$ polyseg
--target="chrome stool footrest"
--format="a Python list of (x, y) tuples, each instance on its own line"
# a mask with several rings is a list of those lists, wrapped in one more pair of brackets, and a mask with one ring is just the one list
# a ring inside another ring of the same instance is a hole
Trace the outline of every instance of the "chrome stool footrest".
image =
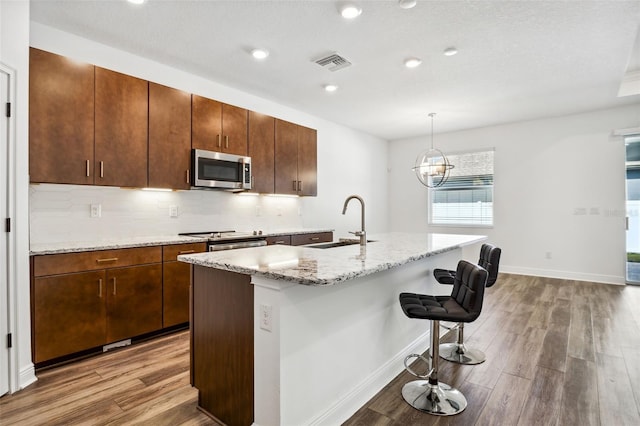
[(433, 367), (426, 373), (421, 375), (417, 373), (408, 365), (408, 361), (413, 358), (418, 358), (425, 362), (429, 368), (431, 364), (429, 360), (420, 354), (411, 354), (406, 356), (404, 360), (404, 364), (405, 370), (415, 377), (422, 379), (428, 379), (433, 372)]

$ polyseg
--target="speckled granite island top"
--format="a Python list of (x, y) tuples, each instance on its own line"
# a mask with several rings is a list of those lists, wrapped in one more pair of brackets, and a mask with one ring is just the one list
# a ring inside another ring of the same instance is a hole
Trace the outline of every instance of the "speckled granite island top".
[(362, 248), (359, 244), (325, 249), (314, 248), (310, 246), (284, 246), (278, 245), (208, 253), (204, 253), (178, 256), (178, 260), (196, 265), (252, 275), (316, 286), (331, 285), (390, 269), (404, 264), (449, 251), (485, 240), (486, 236), (470, 235), (419, 233), (389, 233), (368, 236), (372, 241)]

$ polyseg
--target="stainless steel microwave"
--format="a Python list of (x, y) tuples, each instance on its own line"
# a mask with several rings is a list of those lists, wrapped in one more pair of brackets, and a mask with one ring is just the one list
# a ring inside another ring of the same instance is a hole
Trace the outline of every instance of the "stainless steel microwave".
[(246, 156), (241, 156), (197, 149), (193, 149), (192, 154), (193, 186), (203, 188), (217, 188), (232, 191), (241, 191), (251, 189), (251, 158)]

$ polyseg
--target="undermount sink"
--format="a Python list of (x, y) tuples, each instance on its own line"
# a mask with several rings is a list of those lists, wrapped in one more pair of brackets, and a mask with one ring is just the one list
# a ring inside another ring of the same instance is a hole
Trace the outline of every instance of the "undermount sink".
[[(314, 248), (324, 249), (354, 245), (359, 244), (359, 240), (352, 240), (342, 239), (336, 242), (312, 245), (311, 245), (307, 247)], [(367, 240), (368, 244), (370, 242), (375, 242), (375, 240)]]

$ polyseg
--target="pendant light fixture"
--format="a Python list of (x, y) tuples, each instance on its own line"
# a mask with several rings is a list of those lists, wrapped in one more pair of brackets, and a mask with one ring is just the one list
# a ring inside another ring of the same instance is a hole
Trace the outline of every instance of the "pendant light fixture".
[(433, 148), (433, 141), (434, 117), (437, 113), (431, 113), (427, 115), (431, 118), (431, 143), (430, 148), (417, 156), (415, 164), (413, 168), (419, 181), (424, 185), (430, 188), (435, 188), (444, 185), (450, 176), (450, 170), (454, 167), (440, 150)]

